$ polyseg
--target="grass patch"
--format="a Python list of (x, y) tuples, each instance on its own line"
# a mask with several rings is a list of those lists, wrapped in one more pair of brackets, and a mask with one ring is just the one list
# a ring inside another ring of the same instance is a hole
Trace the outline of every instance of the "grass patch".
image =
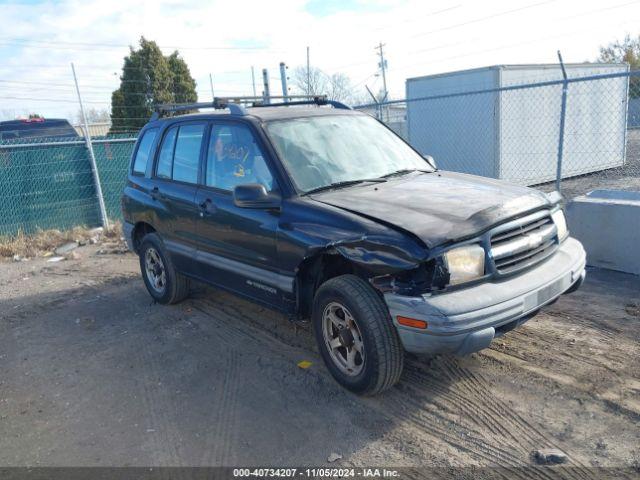
[(48, 230), (40, 230), (32, 234), (26, 234), (20, 231), (16, 235), (0, 237), (0, 257), (10, 257), (19, 256), (25, 258), (30, 258), (43, 255), (48, 252), (52, 252), (55, 248), (66, 243), (71, 242), (85, 243), (90, 241), (94, 237), (100, 240), (118, 240), (122, 235), (122, 230), (120, 222), (110, 222), (110, 228), (99, 232), (92, 228), (78, 226), (68, 230), (62, 231), (54, 229)]

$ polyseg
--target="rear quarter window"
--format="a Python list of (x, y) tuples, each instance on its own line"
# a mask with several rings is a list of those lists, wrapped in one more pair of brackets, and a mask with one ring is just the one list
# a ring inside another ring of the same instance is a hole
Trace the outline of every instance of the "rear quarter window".
[(137, 149), (133, 164), (133, 172), (139, 174), (145, 174), (152, 147), (156, 137), (158, 129), (156, 128), (145, 131)]

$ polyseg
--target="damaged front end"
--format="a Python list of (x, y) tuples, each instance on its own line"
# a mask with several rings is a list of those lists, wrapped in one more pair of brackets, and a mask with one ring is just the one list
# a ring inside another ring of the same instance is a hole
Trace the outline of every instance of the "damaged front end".
[(449, 283), (450, 276), (442, 256), (422, 263), (416, 268), (395, 273), (378, 276), (370, 278), (371, 285), (382, 293), (394, 293), (409, 296), (421, 295), (436, 290), (444, 289)]

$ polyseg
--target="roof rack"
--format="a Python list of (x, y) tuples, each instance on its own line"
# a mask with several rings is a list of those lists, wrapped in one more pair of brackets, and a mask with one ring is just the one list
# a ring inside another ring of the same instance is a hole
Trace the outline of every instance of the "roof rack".
[[(268, 102), (264, 97), (260, 96), (226, 97), (214, 97), (213, 102), (202, 102), (179, 104), (160, 104), (155, 106), (155, 110), (151, 117), (151, 121), (157, 120), (171, 113), (190, 111), (202, 108), (228, 109), (231, 115), (241, 116), (248, 115), (244, 105), (252, 107), (271, 107), (305, 105), (329, 105), (339, 109), (352, 109), (341, 102), (327, 99), (326, 95), (290, 95), (288, 96), (270, 96)], [(270, 103), (273, 99), (284, 100), (280, 102)]]
[[(318, 96), (311, 96), (301, 95), (297, 97), (309, 98), (306, 100), (301, 100), (287, 101), (275, 103), (261, 103), (252, 105), (255, 107), (271, 107), (284, 106), (307, 105), (330, 105), (337, 109), (344, 109), (351, 110), (351, 107), (348, 106), (341, 102), (327, 99), (326, 95)], [(285, 97), (277, 97), (281, 99)], [(293, 97), (286, 97), (287, 99)]]

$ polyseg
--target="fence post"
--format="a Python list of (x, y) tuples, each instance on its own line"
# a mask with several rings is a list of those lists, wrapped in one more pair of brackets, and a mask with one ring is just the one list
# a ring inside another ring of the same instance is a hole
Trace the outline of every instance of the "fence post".
[(563, 158), (564, 140), (565, 121), (568, 85), (568, 81), (566, 72), (560, 50), (557, 53), (559, 60), (563, 77), (561, 107), (560, 117), (559, 134), (557, 158), (556, 186), (556, 190), (560, 192), (561, 191), (562, 169)]
[(376, 105), (376, 118), (381, 121), (382, 121), (382, 108), (380, 103), (373, 93), (371, 91), (368, 86), (369, 85), (365, 85), (365, 87), (368, 93), (369, 93), (373, 100)]
[(82, 117), (86, 148), (88, 150), (93, 177), (100, 210), (101, 222), (104, 228), (109, 228), (109, 224), (106, 211), (97, 165), (94, 152), (85, 112), (77, 80), (74, 64), (71, 62), (71, 66)]
[(263, 100), (265, 104), (269, 104), (270, 102), (270, 89), (268, 71), (265, 67), (262, 71), (263, 77)]
[(287, 68), (284, 62), (280, 62), (280, 71), (282, 90), (283, 100), (285, 103), (288, 102), (288, 88), (287, 83), (286, 68)]

